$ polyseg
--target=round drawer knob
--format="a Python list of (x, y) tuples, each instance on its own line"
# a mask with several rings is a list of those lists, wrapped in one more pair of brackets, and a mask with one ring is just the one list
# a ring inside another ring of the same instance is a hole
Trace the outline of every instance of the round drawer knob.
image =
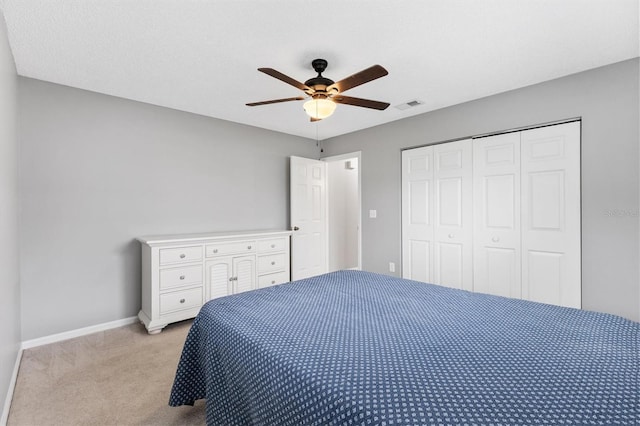
[(496, 236), (495, 235), (492, 239), (493, 242), (499, 242), (500, 240), (500, 238)]
[(454, 239), (454, 235), (455, 234), (452, 233), (448, 234), (448, 238), (452, 239), (453, 237)]
[(183, 298), (181, 299), (180, 300), (181, 305), (182, 304), (185, 303), (185, 299)]
[(184, 274), (183, 276), (182, 274), (179, 278), (180, 280), (184, 280), (185, 278)]
[(214, 249), (213, 252), (214, 253), (218, 253), (218, 249)]
[(275, 244), (270, 244), (272, 245), (269, 247), (274, 248), (277, 246)]
[(250, 249), (249, 250), (253, 247), (250, 245), (246, 247), (248, 248), (246, 249)]
[(180, 258), (182, 259), (186, 257), (186, 255), (184, 254), (180, 254)]
[(271, 265), (275, 265), (276, 263), (277, 262), (273, 261), (272, 260)]
[(271, 284), (275, 284), (275, 282), (277, 281), (273, 280), (272, 279)]

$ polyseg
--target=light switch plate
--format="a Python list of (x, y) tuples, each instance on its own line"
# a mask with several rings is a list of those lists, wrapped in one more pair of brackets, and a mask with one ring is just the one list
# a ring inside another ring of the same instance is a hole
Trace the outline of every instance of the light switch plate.
[(369, 218), (376, 218), (377, 216), (377, 210), (369, 210)]

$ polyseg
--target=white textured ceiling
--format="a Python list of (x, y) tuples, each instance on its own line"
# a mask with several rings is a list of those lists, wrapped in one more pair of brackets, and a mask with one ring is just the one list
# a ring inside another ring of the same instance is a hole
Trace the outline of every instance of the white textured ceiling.
[[(324, 139), (474, 99), (639, 56), (639, 0), (322, 0), (0, 0), (19, 75), (315, 139)], [(315, 58), (326, 58), (330, 64), (324, 75), (336, 81), (377, 63), (385, 67), (390, 75), (347, 91), (347, 95), (392, 103), (384, 112), (340, 104), (332, 118), (310, 124), (300, 101), (249, 108), (244, 103), (301, 95), (297, 89), (255, 70), (260, 67), (271, 67), (302, 82), (315, 75), (309, 63)], [(393, 106), (417, 99), (425, 104), (402, 111)]]

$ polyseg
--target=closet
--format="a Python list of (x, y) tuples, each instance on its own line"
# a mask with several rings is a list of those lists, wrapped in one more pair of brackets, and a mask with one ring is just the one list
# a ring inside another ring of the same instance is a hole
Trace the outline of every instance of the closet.
[(580, 217), (580, 121), (555, 125), (410, 149), (402, 152), (402, 277), (461, 289), (578, 308), (581, 304)]

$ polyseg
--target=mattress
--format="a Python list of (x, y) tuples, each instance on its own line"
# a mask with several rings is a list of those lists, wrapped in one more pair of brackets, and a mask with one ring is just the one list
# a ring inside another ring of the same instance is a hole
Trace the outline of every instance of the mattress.
[(169, 404), (173, 406), (192, 404), (196, 399), (206, 398), (206, 418), (209, 425), (562, 425), (640, 425), (640, 324), (616, 316), (458, 290), (361, 271), (341, 271), (289, 283), (212, 300), (205, 304), (190, 329), (177, 370)]

